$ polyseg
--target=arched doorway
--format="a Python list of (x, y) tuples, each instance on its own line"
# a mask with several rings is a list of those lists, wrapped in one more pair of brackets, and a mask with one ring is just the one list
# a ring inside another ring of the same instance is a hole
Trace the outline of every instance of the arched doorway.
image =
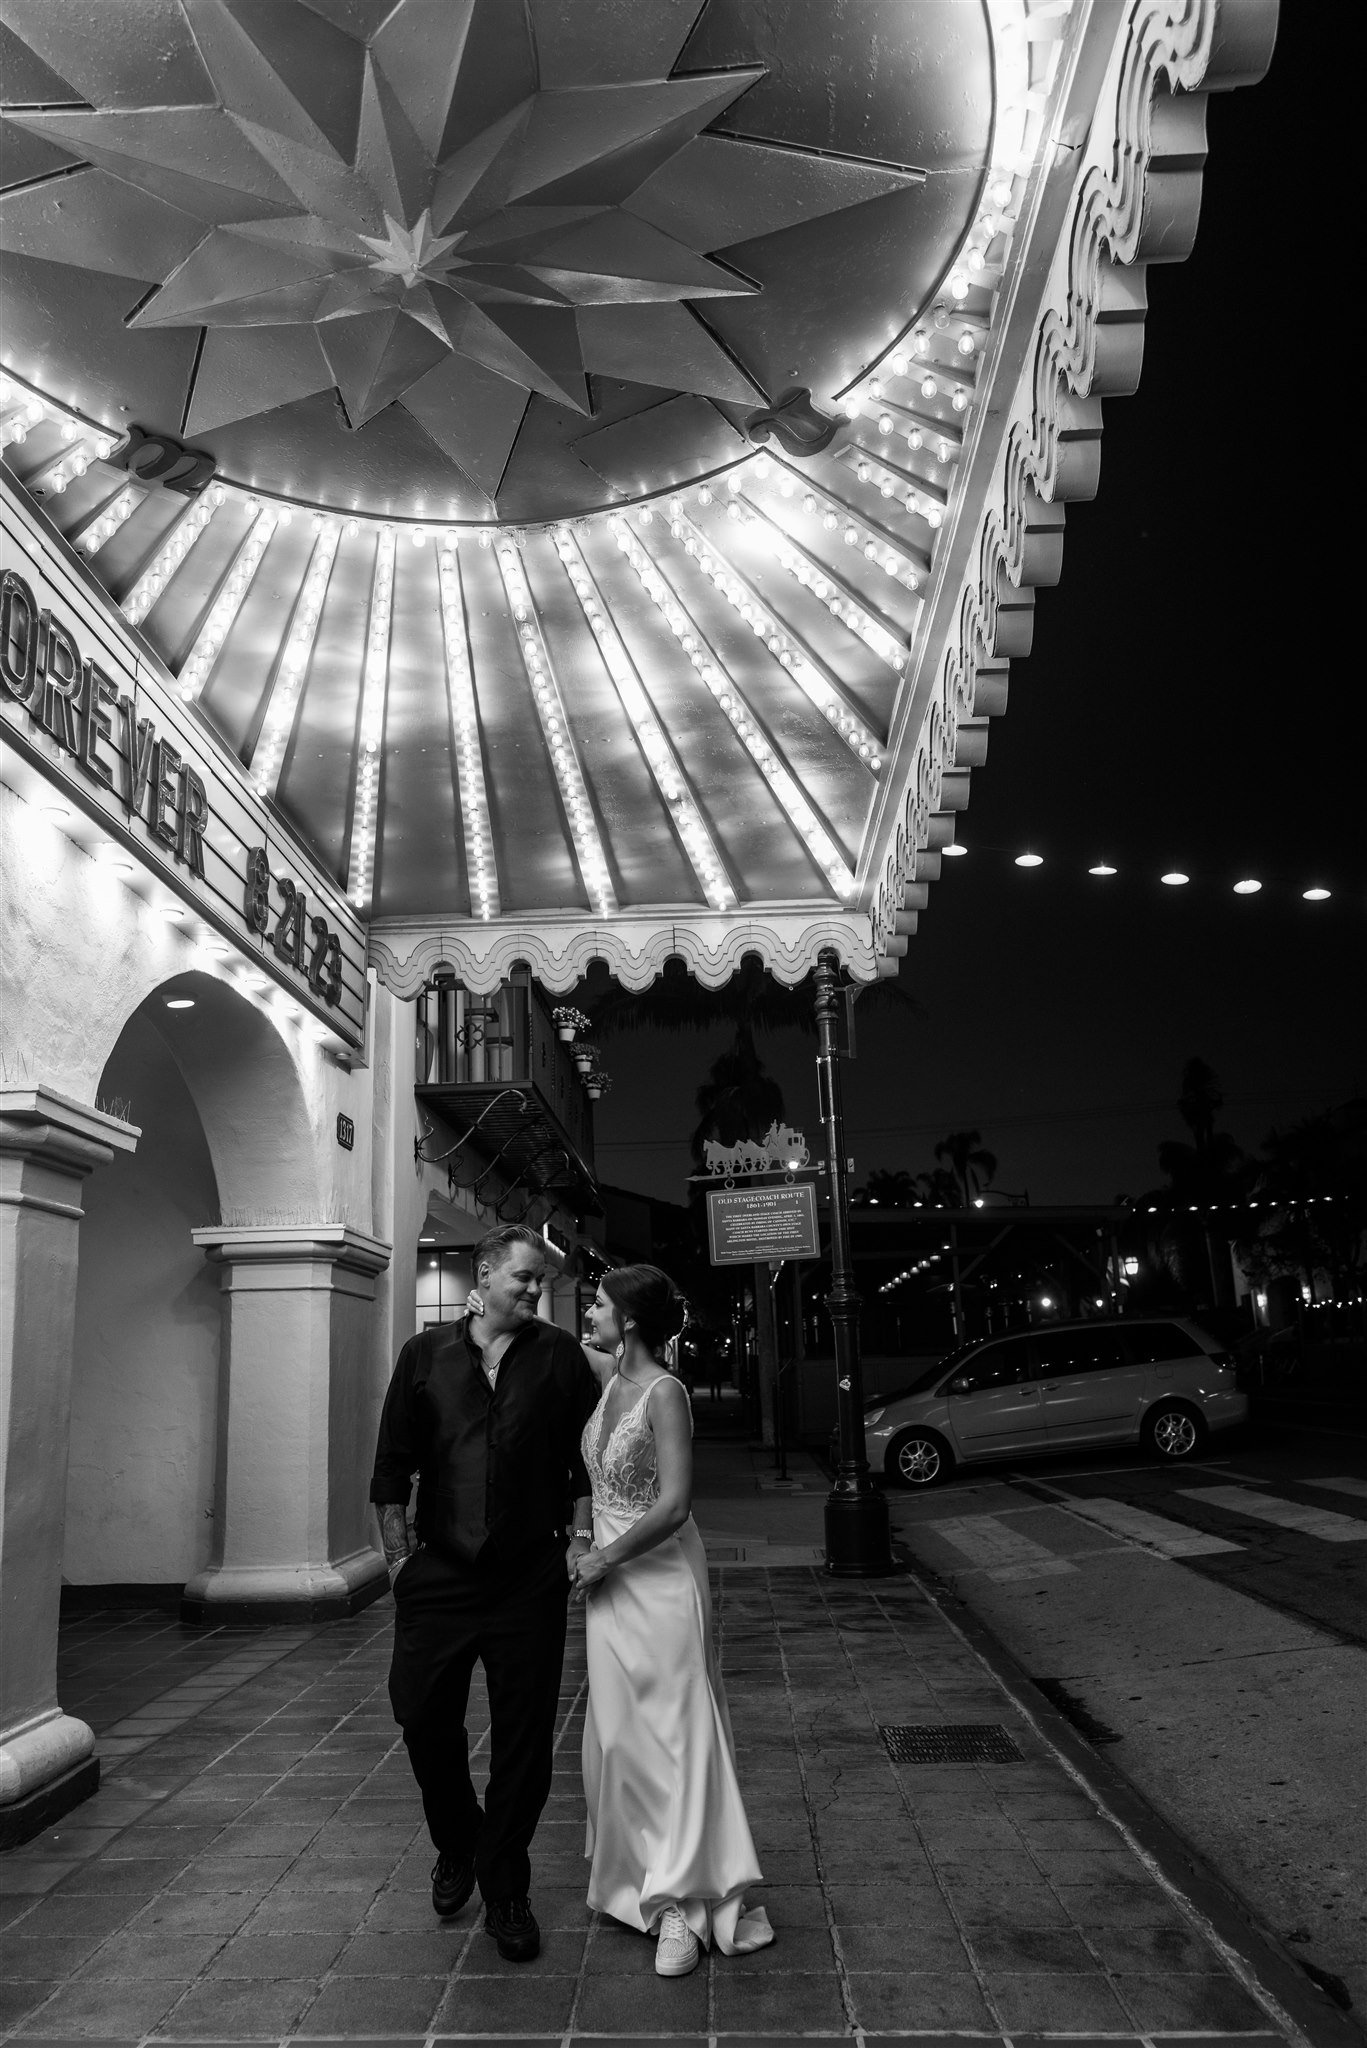
[(255, 1618), (348, 1611), (384, 1579), (368, 1530), (359, 1468), (373, 1444), (370, 1338), (375, 1276), (388, 1250), (343, 1220), (355, 1194), (334, 1180), (325, 1108), (327, 1076), (306, 1036), (220, 978), (195, 971), (161, 984), (126, 1020), (101, 1075), (100, 1098), (141, 1131), (136, 1151), (92, 1184), (81, 1232), (64, 1567), (67, 1583), (185, 1591), (184, 1618)]
[(159, 991), (130, 1017), (101, 1073), (100, 1104), (141, 1129), (136, 1151), (118, 1156), (86, 1185), (80, 1236), (62, 1577), (66, 1586), (177, 1589), (209, 1560), (212, 1545), (221, 1323), (218, 1280), (190, 1233), (219, 1219), (218, 1186), (202, 1121), (160, 1021), (175, 1016)]

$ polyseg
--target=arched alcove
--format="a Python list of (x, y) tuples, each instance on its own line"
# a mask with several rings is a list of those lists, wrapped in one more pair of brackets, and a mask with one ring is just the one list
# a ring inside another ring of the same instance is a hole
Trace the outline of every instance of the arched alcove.
[(210, 974), (190, 973), (161, 985), (127, 1018), (101, 1073), (98, 1100), (141, 1129), (137, 1149), (91, 1177), (85, 1193), (77, 1291), (63, 1576), (70, 1585), (180, 1586), (207, 1565), (214, 1547), (223, 1410), (220, 1276), (191, 1233), (219, 1223), (297, 1224), (318, 1222), (316, 1155), (304, 1093), (290, 1048), (267, 1015)]
[(102, 1073), (99, 1100), (142, 1128), (137, 1151), (117, 1155), (85, 1188), (76, 1303), (63, 1577), (71, 1585), (181, 1584), (208, 1559), (211, 1544), (220, 1340), (219, 1287), (190, 1233), (218, 1218), (218, 1188), (200, 1115), (150, 1007), (144, 1004), (126, 1024)]

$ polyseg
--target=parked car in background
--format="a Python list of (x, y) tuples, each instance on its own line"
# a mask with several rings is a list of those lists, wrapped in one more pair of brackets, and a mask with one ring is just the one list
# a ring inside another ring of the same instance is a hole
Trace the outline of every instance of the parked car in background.
[(1197, 1457), (1211, 1434), (1246, 1421), (1249, 1401), (1237, 1382), (1234, 1357), (1194, 1324), (1181, 1318), (1129, 1318), (1052, 1326), (964, 1345), (898, 1392), (872, 1397), (865, 1405), (864, 1424), (869, 1465), (895, 1483), (917, 1488), (941, 1483), (960, 1464), (1046, 1455), (1088, 1446), (1139, 1444), (1162, 1462), (1177, 1463)]

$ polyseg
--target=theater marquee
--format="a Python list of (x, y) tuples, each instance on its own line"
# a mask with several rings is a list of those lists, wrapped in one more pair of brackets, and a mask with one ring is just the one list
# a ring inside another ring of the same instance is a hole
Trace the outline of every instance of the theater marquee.
[(363, 930), (337, 887), (281, 828), (218, 738), (181, 700), (161, 666), (111, 610), (109, 598), (4, 481), (0, 497), (0, 728), (6, 748), (60, 789), (84, 824), (121, 846), (350, 1047), (363, 1043), (366, 994)]

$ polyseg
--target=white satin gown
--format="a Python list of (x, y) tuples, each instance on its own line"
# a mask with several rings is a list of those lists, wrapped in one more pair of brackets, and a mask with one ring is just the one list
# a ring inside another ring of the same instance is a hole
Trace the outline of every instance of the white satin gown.
[[(583, 1741), (590, 1907), (644, 1932), (653, 1932), (666, 1905), (677, 1905), (698, 1939), (726, 1955), (749, 1952), (774, 1939), (764, 1909), (745, 1910), (744, 1891), (762, 1878), (740, 1792), (726, 1695), (712, 1640), (710, 1596), (703, 1543), (691, 1515), (679, 1530), (649, 1551), (613, 1568), (588, 1594), (586, 1618), (589, 1695)], [(583, 1457), (592, 1485), (595, 1543), (606, 1548), (658, 1500), (658, 1473), (648, 1408), (657, 1380), (604, 1436), (607, 1390), (583, 1433)]]

